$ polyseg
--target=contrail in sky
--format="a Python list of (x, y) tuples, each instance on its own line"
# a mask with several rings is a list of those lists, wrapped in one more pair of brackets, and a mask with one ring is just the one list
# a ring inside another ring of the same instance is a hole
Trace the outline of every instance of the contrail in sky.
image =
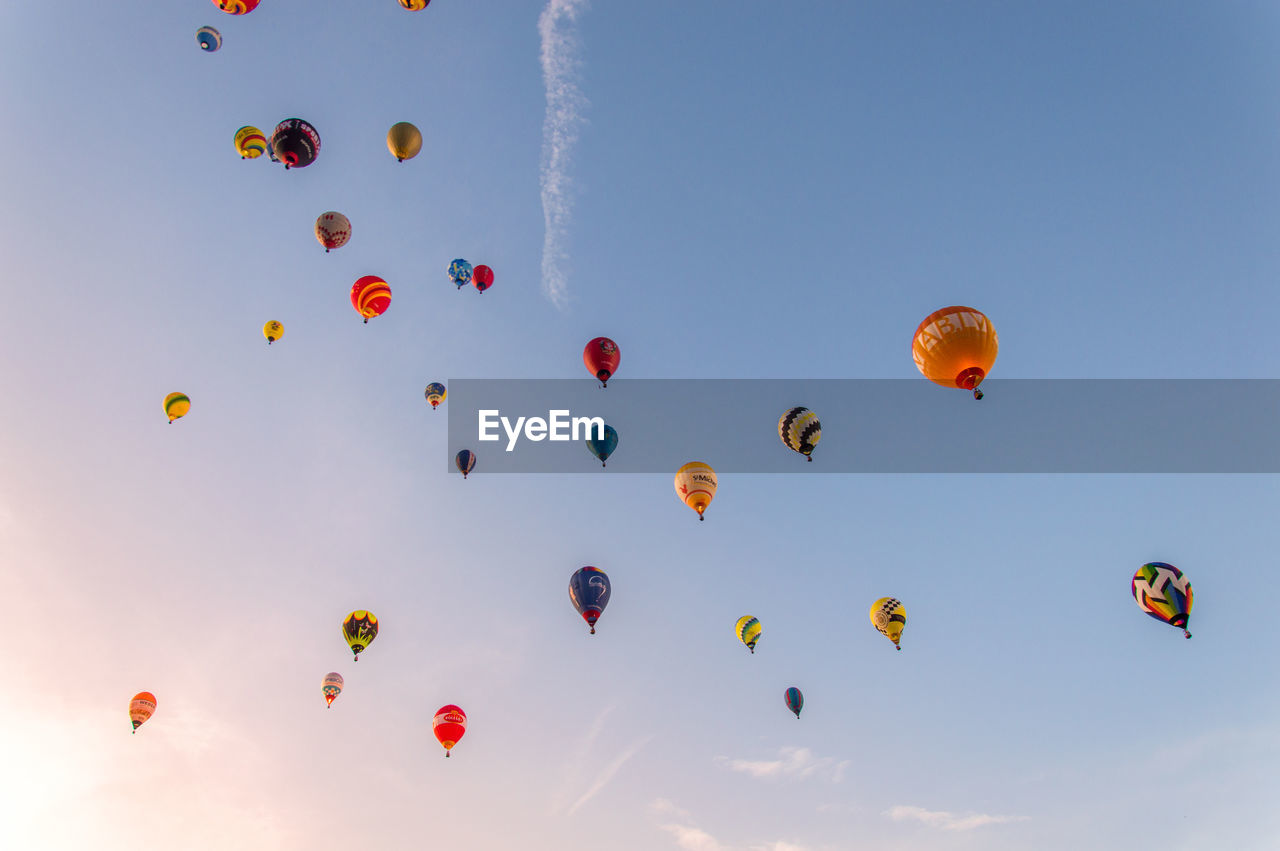
[(567, 170), (583, 119), (581, 113), (587, 102), (577, 84), (581, 60), (578, 54), (579, 42), (575, 26), (579, 15), (588, 6), (588, 0), (549, 0), (537, 23), (541, 39), (541, 60), (546, 96), (540, 180), (545, 229), (542, 263), (542, 283), (544, 292), (557, 307), (563, 308), (568, 301), (567, 260), (567, 240), (572, 208), (570, 179)]

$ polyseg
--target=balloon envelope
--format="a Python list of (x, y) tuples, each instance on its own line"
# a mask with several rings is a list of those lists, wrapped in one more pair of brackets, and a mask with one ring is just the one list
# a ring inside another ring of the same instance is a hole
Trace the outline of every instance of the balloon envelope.
[(465, 734), (467, 722), (466, 714), (461, 708), (455, 705), (445, 705), (438, 710), (433, 720), (433, 730), (437, 738), (446, 751), (446, 756), (449, 756), (450, 751)]
[(571, 575), (569, 586), (569, 595), (573, 605), (590, 627), (590, 634), (595, 634), (595, 625), (608, 603), (611, 591), (611, 586), (607, 575), (596, 566), (584, 566)]
[(871, 621), (877, 630), (891, 640), (900, 651), (900, 638), (906, 622), (905, 613), (905, 608), (899, 600), (889, 597), (878, 598), (872, 605), (869, 614)]
[(216, 28), (209, 26), (201, 26), (196, 33), (196, 40), (201, 49), (207, 52), (213, 52), (218, 50), (222, 45), (222, 37), (220, 33)]
[(129, 707), (129, 714), (132, 725), (134, 731), (152, 716), (156, 708), (156, 698), (152, 693), (143, 691), (137, 694), (131, 699)]
[(168, 418), (170, 423), (188, 413), (190, 409), (190, 400), (185, 394), (178, 392), (174, 392), (167, 395), (164, 400), (164, 410)]
[(212, 0), (213, 4), (225, 12), (235, 15), (247, 14), (255, 9), (259, 4), (260, 0)]
[(344, 679), (338, 672), (330, 672), (323, 677), (322, 684), (322, 692), (326, 700), (327, 707), (331, 707), (332, 703), (341, 692), (344, 684)]
[(483, 292), (492, 286), (494, 281), (494, 274), (492, 269), (486, 265), (481, 264), (474, 267), (472, 274), (472, 283), (479, 292)]
[(358, 657), (361, 652), (365, 651), (376, 637), (379, 629), (378, 619), (372, 613), (365, 610), (357, 610), (350, 613), (344, 621), (342, 627), (343, 635), (354, 655), (354, 660), (358, 662)]
[(455, 464), (458, 470), (466, 477), (474, 468), (476, 464), (476, 457), (474, 453), (465, 449), (458, 452), (455, 458)]
[(620, 350), (616, 343), (607, 337), (597, 337), (588, 342), (584, 348), (583, 358), (584, 364), (590, 373), (607, 386), (607, 381), (616, 371), (620, 362)]
[(471, 282), (473, 271), (472, 265), (464, 259), (459, 258), (452, 261), (448, 269), (448, 274), (450, 279), (459, 289)]
[(786, 690), (784, 698), (788, 709), (794, 713), (797, 718), (800, 718), (800, 713), (803, 707), (804, 700), (801, 691), (795, 687), (791, 687)]
[(618, 445), (618, 434), (616, 430), (606, 424), (603, 430), (603, 437), (599, 438), (595, 436), (597, 432), (595, 428), (588, 427), (589, 436), (586, 441), (586, 445), (591, 453), (602, 462), (602, 467)]
[(413, 158), (421, 151), (423, 139), (420, 131), (414, 124), (407, 122), (400, 122), (395, 124), (389, 129), (386, 140), (389, 151), (400, 161)]
[(1194, 595), (1189, 580), (1181, 570), (1167, 563), (1155, 562), (1145, 564), (1136, 571), (1131, 583), (1131, 592), (1139, 608), (1153, 618), (1183, 630), (1185, 637), (1191, 638), (1188, 628)]
[(320, 215), (316, 221), (314, 231), (317, 240), (325, 249), (327, 253), (332, 249), (341, 247), (349, 241), (352, 231), (351, 222), (344, 214), (334, 211), (330, 211)]
[(258, 128), (251, 126), (244, 126), (235, 131), (234, 142), (237, 152), (245, 159), (254, 159), (266, 152), (268, 144), (263, 132)]
[(688, 462), (677, 471), (674, 482), (675, 490), (684, 503), (697, 512), (701, 518), (714, 497), (717, 489), (717, 482), (715, 471), (708, 465), (702, 462)]
[(447, 397), (447, 389), (443, 383), (434, 382), (427, 385), (425, 389), (425, 397), (433, 409), (437, 408), (439, 404), (443, 403)]
[(303, 168), (313, 163), (319, 155), (321, 140), (315, 128), (306, 121), (296, 118), (287, 119), (276, 126), (271, 137), (271, 146), (276, 158), (288, 168)]
[(735, 633), (740, 641), (749, 648), (752, 654), (762, 632), (762, 628), (758, 619), (749, 614), (738, 619), (735, 625)]
[(976, 398), (983, 398), (978, 386), (992, 368), (998, 352), (998, 339), (993, 325), (984, 314), (972, 307), (952, 306), (936, 311), (919, 324), (913, 339), (912, 350), (914, 360), (920, 372), (931, 381), (942, 386), (971, 390)]
[(814, 412), (804, 407), (795, 407), (785, 412), (778, 421), (778, 433), (784, 445), (796, 452), (801, 454), (811, 461), (811, 454), (821, 437), (821, 424)]
[(366, 275), (357, 280), (353, 285), (351, 289), (350, 297), (353, 308), (365, 318), (365, 323), (370, 318), (382, 315), (387, 309), (391, 301), (391, 290), (388, 284), (381, 278), (371, 275)]
[(265, 323), (262, 330), (265, 337), (270, 345), (276, 340), (280, 339), (283, 334), (283, 324), (277, 321), (273, 320)]
[(431, 0), (397, 0), (404, 9), (415, 11), (425, 9), (429, 4)]

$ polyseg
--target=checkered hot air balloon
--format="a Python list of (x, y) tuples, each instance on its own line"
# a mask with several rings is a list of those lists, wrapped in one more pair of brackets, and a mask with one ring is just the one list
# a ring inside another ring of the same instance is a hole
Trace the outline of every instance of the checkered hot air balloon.
[(1188, 579), (1178, 568), (1166, 563), (1155, 562), (1145, 564), (1135, 572), (1131, 585), (1132, 594), (1139, 608), (1153, 618), (1183, 630), (1185, 638), (1191, 638), (1191, 634), (1187, 629), (1193, 601), (1193, 591)]
[(323, 677), (322, 684), (322, 692), (326, 700), (327, 708), (331, 708), (333, 702), (341, 692), (344, 684), (344, 679), (338, 672), (330, 672)]
[(891, 640), (895, 645), (896, 649), (900, 650), (900, 637), (906, 622), (905, 613), (905, 608), (899, 600), (889, 597), (883, 597), (874, 602), (869, 613), (871, 621), (877, 630)]

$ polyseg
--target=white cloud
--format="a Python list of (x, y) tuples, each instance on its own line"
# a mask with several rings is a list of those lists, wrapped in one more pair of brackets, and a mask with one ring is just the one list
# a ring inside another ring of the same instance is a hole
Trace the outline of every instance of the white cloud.
[(544, 292), (557, 307), (563, 307), (568, 300), (567, 253), (568, 230), (572, 213), (571, 181), (568, 172), (574, 146), (579, 138), (583, 110), (588, 103), (577, 84), (581, 62), (575, 25), (580, 14), (587, 6), (587, 0), (549, 0), (537, 23), (541, 39), (541, 60), (546, 96), (540, 181), (544, 220), (544, 243), (542, 261), (542, 280)]
[(784, 747), (779, 750), (778, 759), (758, 761), (720, 757), (716, 760), (734, 771), (760, 779), (779, 778), (806, 778), (814, 776), (826, 777), (833, 782), (841, 782), (849, 761), (838, 761), (830, 757), (816, 757), (810, 749), (797, 747)]
[(571, 815), (602, 790), (612, 779), (619, 769), (653, 738), (648, 737), (637, 742), (622, 752), (599, 773), (591, 785), (568, 809), (567, 815)]
[(663, 824), (661, 828), (673, 835), (678, 846), (689, 851), (727, 851), (726, 847), (708, 833), (698, 828), (692, 826), (675, 824)]
[(678, 847), (690, 851), (811, 851), (810, 847), (781, 840), (777, 840), (761, 844), (756, 843), (745, 846), (732, 845), (724, 842), (694, 824), (691, 814), (668, 799), (659, 798), (650, 803), (650, 810), (653, 814), (663, 817), (666, 822), (657, 826), (664, 831), (672, 835)]
[(966, 831), (985, 826), (1026, 820), (1026, 816), (1013, 816), (972, 813), (959, 814), (947, 811), (931, 811), (920, 807), (899, 805), (891, 808), (884, 813), (895, 821), (917, 821), (932, 827), (952, 831)]

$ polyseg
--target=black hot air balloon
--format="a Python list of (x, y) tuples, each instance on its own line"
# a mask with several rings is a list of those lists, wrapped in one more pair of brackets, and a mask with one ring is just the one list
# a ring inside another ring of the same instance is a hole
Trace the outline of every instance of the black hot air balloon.
[(292, 118), (279, 123), (273, 131), (270, 148), (275, 157), (285, 164), (286, 169), (306, 167), (316, 160), (321, 146), (320, 137), (314, 127), (302, 119)]

